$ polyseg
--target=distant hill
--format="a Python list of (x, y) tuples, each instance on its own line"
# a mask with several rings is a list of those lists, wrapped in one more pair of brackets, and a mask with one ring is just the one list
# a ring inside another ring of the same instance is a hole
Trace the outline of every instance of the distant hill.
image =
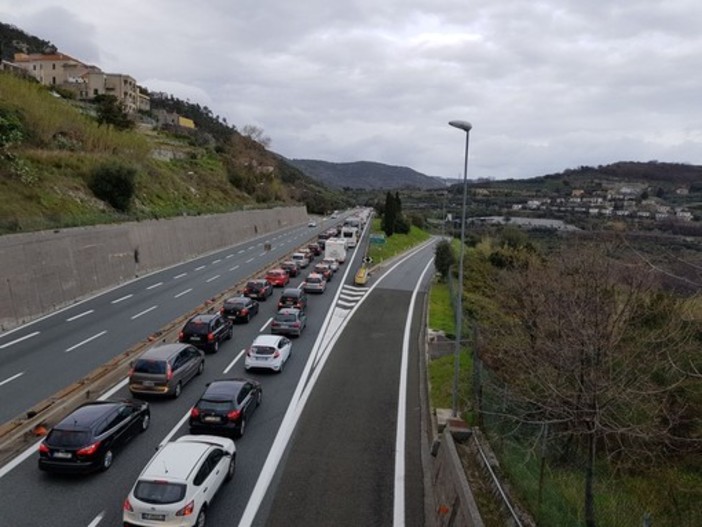
[(50, 42), (28, 34), (15, 26), (0, 22), (0, 57), (4, 60), (13, 61), (15, 53), (41, 53), (47, 51), (56, 51), (56, 47), (51, 44)]
[(445, 188), (445, 184), (442, 180), (428, 176), (407, 167), (393, 166), (375, 162), (363, 161), (344, 163), (336, 163), (318, 160), (293, 159), (288, 161), (311, 178), (327, 186), (335, 188), (366, 189), (398, 189), (407, 188), (426, 189)]

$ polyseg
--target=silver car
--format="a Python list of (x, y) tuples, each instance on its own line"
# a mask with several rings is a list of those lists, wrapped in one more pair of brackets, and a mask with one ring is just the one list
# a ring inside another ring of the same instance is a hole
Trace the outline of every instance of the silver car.
[(201, 527), (205, 525), (207, 511), (214, 497), (224, 483), (232, 479), (235, 472), (236, 450), (234, 442), (229, 438), (207, 435), (185, 435), (174, 441), (162, 445), (141, 473), (123, 504), (123, 525), (147, 527), (155, 526), (166, 527)]
[(135, 395), (141, 394), (168, 395), (176, 398), (180, 396), (183, 386), (195, 376), (201, 374), (204, 368), (204, 352), (189, 344), (180, 343), (176, 344), (165, 344), (152, 347), (141, 355), (132, 365), (129, 376), (129, 391)]

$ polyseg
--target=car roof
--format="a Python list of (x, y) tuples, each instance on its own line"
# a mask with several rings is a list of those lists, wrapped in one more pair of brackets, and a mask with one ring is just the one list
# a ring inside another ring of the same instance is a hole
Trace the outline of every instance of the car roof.
[(262, 335), (257, 336), (251, 346), (277, 346), (278, 342), (285, 337), (278, 335), (273, 335), (268, 334)]
[(281, 308), (276, 314), (276, 316), (279, 315), (293, 314), (297, 315), (303, 311), (297, 308)]
[(301, 252), (296, 252), (292, 254), (292, 256), (293, 258), (297, 256), (304, 256), (302, 257), (306, 256), (305, 253)]
[(278, 274), (285, 273), (285, 270), (280, 268), (273, 268), (275, 269), (270, 269), (268, 272), (268, 274)]
[(238, 393), (243, 385), (251, 381), (241, 378), (234, 379), (221, 379), (213, 381), (209, 384), (202, 396), (201, 399), (214, 400), (229, 400)]
[(144, 352), (138, 359), (157, 360), (167, 360), (185, 348), (191, 347), (191, 345), (179, 343), (172, 343), (168, 344), (161, 344), (153, 347)]
[(292, 296), (297, 297), (299, 296), (304, 292), (297, 288), (285, 288), (282, 293), (281, 296), (285, 297), (286, 296)]
[(62, 430), (74, 430), (79, 429), (84, 430), (91, 427), (96, 421), (104, 417), (115, 409), (124, 403), (108, 401), (96, 401), (81, 406), (75, 410), (58, 423), (54, 428)]
[(202, 458), (210, 449), (211, 445), (203, 443), (181, 442), (176, 441), (165, 444), (157, 453), (141, 474), (139, 479), (163, 479), (179, 481), (186, 481), (194, 468), (199, 465)]
[(312, 272), (314, 273), (310, 273), (307, 278), (309, 279), (310, 278), (323, 279), (323, 277), (321, 274)]
[(218, 317), (218, 315), (216, 314), (211, 314), (207, 313), (209, 314), (200, 314), (196, 315), (189, 320), (188, 322), (199, 322), (208, 323), (212, 320)]

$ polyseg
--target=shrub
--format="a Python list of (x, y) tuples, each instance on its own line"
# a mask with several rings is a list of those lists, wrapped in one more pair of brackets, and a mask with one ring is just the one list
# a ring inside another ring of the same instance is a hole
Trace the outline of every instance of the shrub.
[(441, 276), (444, 281), (447, 278), (451, 267), (456, 261), (451, 245), (450, 241), (446, 240), (442, 240), (436, 245), (434, 267), (435, 265), (436, 270)]
[(135, 191), (135, 183), (136, 169), (118, 164), (107, 164), (99, 167), (94, 170), (89, 185), (90, 189), (96, 197), (108, 203), (116, 209), (123, 212), (128, 210), (130, 203)]

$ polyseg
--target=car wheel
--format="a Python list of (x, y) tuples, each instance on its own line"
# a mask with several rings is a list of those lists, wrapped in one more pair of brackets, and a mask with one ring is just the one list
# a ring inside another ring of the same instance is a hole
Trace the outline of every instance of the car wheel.
[(181, 394), (182, 390), (182, 386), (181, 382), (178, 382), (175, 387), (173, 395), (174, 398), (178, 398)]
[(242, 418), (239, 428), (239, 429), (237, 433), (238, 437), (243, 437), (245, 432), (246, 426), (246, 419), (243, 415)]
[(112, 451), (108, 449), (104, 454), (102, 458), (101, 466), (101, 470), (103, 471), (107, 471), (111, 466), (113, 462), (113, 455)]
[(213, 347), (213, 353), (217, 353), (219, 349), (219, 342), (217, 341), (215, 341)]
[(251, 319), (251, 313), (247, 313), (246, 322), (247, 323), (249, 323)]
[(233, 337), (233, 326), (230, 326), (227, 335), (227, 340), (231, 340)]
[(262, 401), (262, 390), (260, 390), (257, 395), (256, 400), (256, 406), (259, 407)]
[(206, 522), (206, 515), (205, 508), (204, 504), (198, 515), (195, 523), (195, 527), (204, 527)]
[(141, 421), (141, 432), (145, 431), (149, 428), (150, 424), (150, 415), (149, 413), (145, 413), (142, 418)]
[(235, 456), (234, 458), (234, 454), (231, 459), (229, 464), (225, 481), (230, 481), (234, 477), (236, 469)]
[(204, 369), (204, 361), (201, 361), (198, 367), (197, 374), (197, 375), (201, 375), (203, 373)]
[(281, 361), (280, 368), (279, 366), (278, 373), (282, 373), (284, 369), (285, 361)]

